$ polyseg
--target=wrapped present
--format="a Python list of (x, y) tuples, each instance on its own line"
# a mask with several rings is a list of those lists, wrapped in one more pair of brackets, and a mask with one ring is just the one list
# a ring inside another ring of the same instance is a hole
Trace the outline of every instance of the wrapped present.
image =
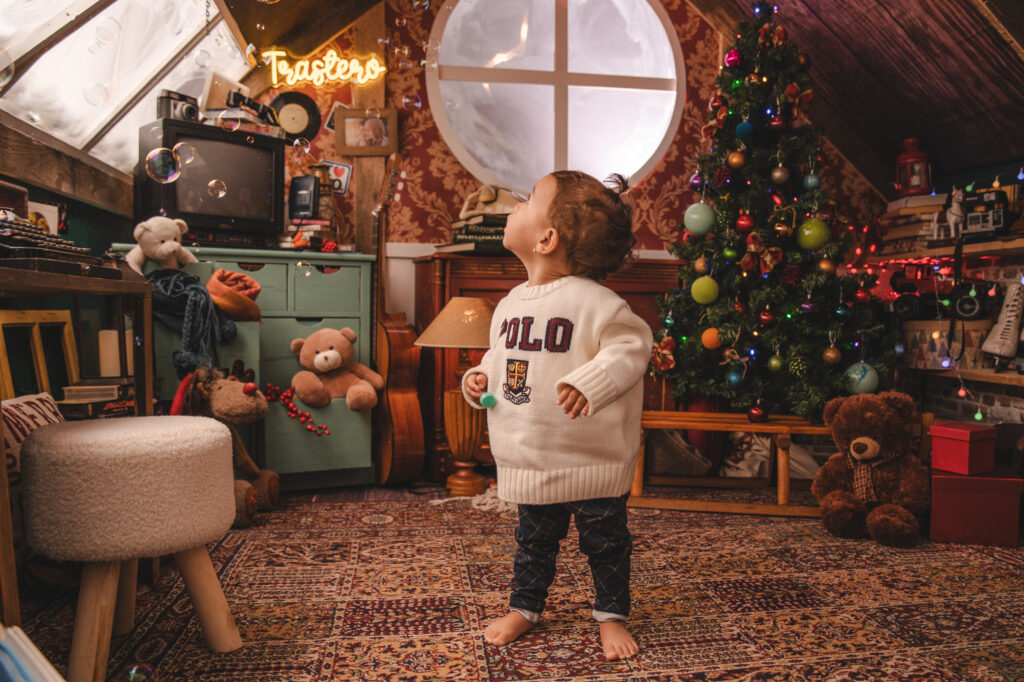
[(931, 452), (931, 468), (966, 475), (972, 475), (993, 471), (995, 463), (995, 446), (996, 430), (994, 426), (981, 424), (940, 421), (931, 425), (929, 433), (932, 439)]
[[(993, 323), (991, 319), (981, 320), (955, 321), (952, 337), (949, 336), (949, 320), (923, 320), (905, 321), (903, 325), (907, 366), (917, 369), (950, 369), (953, 361), (959, 369), (979, 369), (993, 367), (993, 360), (981, 352), (981, 346)], [(961, 336), (965, 337), (965, 344), (961, 340)]]
[(1021, 495), (1024, 490), (1024, 479), (1005, 470), (980, 475), (968, 476), (933, 470), (930, 539), (935, 542), (992, 545), (1014, 547), (1018, 546)]

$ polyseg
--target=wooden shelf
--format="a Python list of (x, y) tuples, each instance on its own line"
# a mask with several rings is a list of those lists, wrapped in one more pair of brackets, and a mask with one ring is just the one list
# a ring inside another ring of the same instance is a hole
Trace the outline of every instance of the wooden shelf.
[[(1012, 239), (969, 243), (963, 245), (963, 256), (1000, 256), (1020, 254), (1024, 254), (1024, 236)], [(934, 248), (890, 254), (876, 257), (869, 263), (874, 264), (892, 261), (933, 257), (952, 257), (955, 249), (954, 245)]]
[(930, 370), (915, 368), (907, 368), (916, 373), (920, 373), (947, 378), (955, 378), (959, 375), (963, 380), (994, 384), (1017, 386), (1024, 386), (1024, 375), (1019, 374), (1015, 371), (996, 372), (992, 369), (970, 370)]

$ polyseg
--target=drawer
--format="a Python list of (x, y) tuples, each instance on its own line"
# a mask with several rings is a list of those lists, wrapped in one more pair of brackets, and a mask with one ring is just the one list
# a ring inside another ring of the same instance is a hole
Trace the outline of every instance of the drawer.
[(288, 307), (288, 274), (289, 265), (285, 263), (265, 263), (257, 261), (231, 261), (221, 260), (214, 263), (214, 267), (243, 273), (251, 277), (261, 285), (261, 291), (255, 300), (262, 312), (277, 311), (285, 311)]
[(363, 333), (359, 318), (335, 317), (313, 318), (263, 318), (260, 336), (260, 370), (258, 374), (261, 388), (267, 381), (284, 389), (290, 386), (292, 377), (302, 369), (297, 357), (290, 350), (291, 341), (296, 338), (305, 338), (318, 329), (328, 328), (339, 329), (347, 326), (354, 330), (357, 336), (354, 360), (369, 365), (369, 332)]
[(302, 408), (310, 413), (315, 423), (326, 425), (331, 435), (318, 436), (306, 430), (305, 424), (288, 417), (281, 403), (272, 403), (266, 419), (265, 438), (266, 467), (282, 474), (350, 469), (363, 469), (371, 466), (371, 411), (351, 411), (343, 400), (335, 400), (324, 408)]
[[(181, 348), (182, 339), (178, 333), (160, 321), (154, 320), (153, 329), (154, 375), (158, 379), (159, 389), (153, 396), (160, 400), (172, 400), (180, 382), (172, 358), (173, 351)], [(247, 368), (253, 368), (256, 372), (258, 381), (260, 370), (260, 324), (254, 321), (236, 322), (237, 336), (231, 342), (217, 345), (217, 367), (229, 369), (235, 358), (242, 358)]]
[(356, 265), (305, 265), (292, 268), (292, 312), (325, 312), (342, 315), (358, 315), (361, 309), (361, 303), (368, 292), (362, 291), (362, 279), (363, 267)]

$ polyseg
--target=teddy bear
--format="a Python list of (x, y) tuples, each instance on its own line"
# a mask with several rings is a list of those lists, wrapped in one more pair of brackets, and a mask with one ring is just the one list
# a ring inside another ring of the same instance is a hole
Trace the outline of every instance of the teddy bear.
[(921, 525), (930, 505), (930, 473), (917, 457), (914, 437), (909, 428), (919, 420), (913, 399), (904, 393), (889, 391), (876, 394), (860, 394), (832, 399), (826, 404), (823, 415), (838, 449), (814, 476), (811, 489), (821, 508), (821, 523), (831, 534), (844, 538), (870, 537), (882, 545), (905, 547), (918, 543)]
[(292, 340), (290, 347), (304, 369), (293, 376), (291, 385), (294, 390), (294, 396), (311, 407), (325, 407), (333, 398), (345, 398), (347, 406), (353, 410), (369, 410), (377, 404), (377, 391), (384, 388), (384, 380), (382, 376), (368, 367), (353, 360), (357, 335), (351, 328), (345, 327), (339, 330), (331, 329), (319, 329), (305, 339), (299, 338)]
[(268, 410), (268, 403), (253, 381), (252, 370), (245, 371), (242, 361), (236, 360), (230, 373), (214, 368), (201, 367), (184, 378), (172, 403), (171, 414), (188, 414), (212, 417), (225, 424), (231, 433), (234, 466), (246, 479), (235, 481), (236, 517), (234, 527), (250, 526), (257, 509), (268, 510), (276, 506), (279, 499), (279, 475), (269, 469), (260, 469), (250, 457), (236, 427), (253, 422), (265, 416)]
[(145, 221), (138, 223), (134, 229), (133, 236), (137, 243), (125, 256), (125, 260), (132, 269), (141, 274), (146, 259), (155, 261), (161, 269), (181, 269), (189, 263), (197, 262), (197, 257), (181, 244), (181, 238), (189, 230), (186, 222), (180, 219), (173, 219), (162, 216), (154, 216)]

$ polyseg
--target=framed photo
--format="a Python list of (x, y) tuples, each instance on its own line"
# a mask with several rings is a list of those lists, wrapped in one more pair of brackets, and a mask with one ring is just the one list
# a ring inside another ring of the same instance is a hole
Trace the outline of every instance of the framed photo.
[(386, 156), (397, 151), (397, 114), (394, 108), (379, 109), (379, 116), (366, 116), (366, 109), (346, 109), (338, 108), (333, 111), (333, 120), (335, 132), (336, 150), (339, 154), (351, 156)]

